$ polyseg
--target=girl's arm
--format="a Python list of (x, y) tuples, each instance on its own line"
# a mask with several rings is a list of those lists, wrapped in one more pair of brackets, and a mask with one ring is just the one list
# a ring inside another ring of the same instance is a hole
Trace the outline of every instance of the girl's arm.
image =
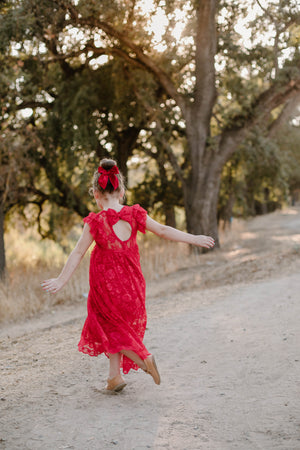
[(214, 247), (215, 243), (213, 238), (209, 236), (201, 235), (195, 235), (184, 232), (176, 229), (169, 226), (163, 225), (157, 222), (148, 216), (147, 215), (146, 225), (146, 229), (163, 238), (166, 239), (179, 242), (182, 242), (206, 248), (210, 248)]
[(88, 224), (84, 224), (83, 232), (74, 249), (71, 253), (66, 263), (59, 276), (55, 278), (43, 281), (42, 288), (48, 292), (55, 293), (59, 291), (69, 280), (81, 261), (83, 257), (93, 241), (93, 237), (90, 233), (90, 228)]

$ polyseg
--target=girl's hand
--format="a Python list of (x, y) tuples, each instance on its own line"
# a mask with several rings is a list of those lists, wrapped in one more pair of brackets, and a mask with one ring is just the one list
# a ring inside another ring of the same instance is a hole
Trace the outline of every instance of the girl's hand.
[(215, 244), (215, 242), (213, 238), (209, 236), (203, 235), (196, 235), (194, 245), (206, 248), (213, 248)]
[(59, 291), (64, 285), (64, 283), (58, 278), (54, 278), (52, 279), (46, 280), (41, 283), (42, 289), (46, 291), (46, 292), (55, 293)]

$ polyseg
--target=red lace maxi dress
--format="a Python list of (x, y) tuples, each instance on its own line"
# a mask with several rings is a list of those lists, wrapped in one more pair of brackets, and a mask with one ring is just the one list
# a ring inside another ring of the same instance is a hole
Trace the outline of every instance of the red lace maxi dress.
[[(90, 264), (90, 289), (87, 302), (88, 315), (83, 328), (81, 337), (78, 347), (79, 351), (93, 356), (97, 356), (102, 353), (116, 353), (122, 350), (132, 350), (144, 360), (149, 354), (143, 342), (147, 319), (145, 305), (145, 281), (141, 269), (139, 251), (136, 241), (137, 231), (145, 232), (147, 212), (137, 204), (131, 207), (124, 205), (119, 213), (112, 209), (104, 210), (99, 213), (91, 213), (83, 220), (90, 225), (90, 231), (96, 243), (91, 255)], [(120, 220), (127, 221), (131, 227), (131, 237), (125, 241), (120, 240), (114, 232), (113, 227)], [(124, 373), (128, 373), (130, 369), (138, 370), (138, 366), (134, 362), (123, 355), (121, 363)]]

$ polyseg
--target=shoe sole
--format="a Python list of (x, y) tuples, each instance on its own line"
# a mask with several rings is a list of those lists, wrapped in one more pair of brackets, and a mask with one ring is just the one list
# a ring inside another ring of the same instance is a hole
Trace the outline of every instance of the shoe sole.
[(122, 383), (118, 385), (113, 388), (114, 389), (112, 389), (108, 391), (119, 392), (124, 389), (127, 384), (126, 383)]
[(150, 364), (150, 371), (147, 370), (147, 374), (148, 373), (152, 376), (155, 383), (155, 384), (159, 385), (161, 380), (160, 381), (160, 376), (158, 370), (155, 360), (154, 356), (152, 354), (152, 360)]

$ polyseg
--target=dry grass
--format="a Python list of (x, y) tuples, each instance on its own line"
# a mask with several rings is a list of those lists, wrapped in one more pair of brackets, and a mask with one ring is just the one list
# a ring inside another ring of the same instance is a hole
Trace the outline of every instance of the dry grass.
[(81, 300), (84, 293), (88, 292), (88, 263), (86, 259), (77, 271), (75, 276), (63, 290), (54, 296), (42, 291), (40, 284), (45, 279), (55, 276), (61, 269), (54, 266), (51, 269), (46, 267), (42, 264), (35, 267), (18, 266), (12, 271), (10, 270), (7, 279), (0, 284), (0, 321), (16, 320), (30, 317), (42, 310), (51, 308), (59, 304)]
[(153, 235), (149, 235), (141, 238), (139, 244), (141, 259), (141, 264), (144, 276), (147, 282), (158, 279), (170, 273), (175, 272), (180, 269), (188, 268), (200, 262), (201, 256), (196, 253), (191, 253), (189, 246), (185, 244), (172, 242), (163, 240)]
[[(200, 286), (206, 288), (255, 281), (300, 269), (300, 207), (277, 212), (247, 221), (235, 220), (231, 229), (221, 233), (220, 237), (222, 249), (202, 255), (191, 254), (188, 245), (161, 240), (149, 233), (145, 236), (139, 236), (139, 243), (142, 269), (148, 284), (148, 296), (162, 295), (164, 291), (169, 293)], [(63, 252), (60, 246), (50, 241), (41, 241), (31, 232), (19, 233), (12, 231), (6, 237), (6, 242), (8, 265), (8, 275), (6, 281), (0, 284), (0, 322), (17, 320), (27, 318), (39, 312), (64, 303), (72, 303), (83, 300), (83, 295), (88, 292), (88, 277), (89, 255), (85, 257), (75, 274), (62, 291), (53, 296), (42, 291), (40, 283), (45, 279), (57, 276), (66, 260), (68, 255)]]
[(82, 295), (88, 291), (88, 256), (84, 259), (76, 273), (76, 275), (61, 292), (54, 296), (46, 293), (41, 289), (41, 282), (45, 279), (56, 276), (60, 271), (67, 258), (67, 256), (60, 246), (51, 241), (40, 241), (33, 231), (19, 232), (12, 230), (6, 235), (7, 263), (8, 268), (6, 278), (0, 285), (0, 322), (7, 321), (11, 321), (30, 317), (42, 310), (48, 309), (58, 304), (76, 301), (82, 299)]
[[(51, 241), (41, 241), (33, 231), (19, 232), (12, 230), (6, 235), (7, 261), (8, 268), (6, 280), (0, 284), (0, 322), (17, 320), (31, 317), (41, 311), (50, 309), (59, 304), (82, 301), (83, 296), (87, 293), (89, 288), (88, 278), (89, 254), (84, 258), (76, 272), (63, 290), (54, 296), (42, 291), (40, 284), (43, 280), (57, 276), (64, 264), (68, 255), (64, 253), (60, 246)], [(198, 260), (199, 256), (190, 257), (188, 246), (160, 240), (154, 236), (142, 236), (139, 241), (142, 267), (146, 281), (155, 280), (178, 269), (188, 267)]]

